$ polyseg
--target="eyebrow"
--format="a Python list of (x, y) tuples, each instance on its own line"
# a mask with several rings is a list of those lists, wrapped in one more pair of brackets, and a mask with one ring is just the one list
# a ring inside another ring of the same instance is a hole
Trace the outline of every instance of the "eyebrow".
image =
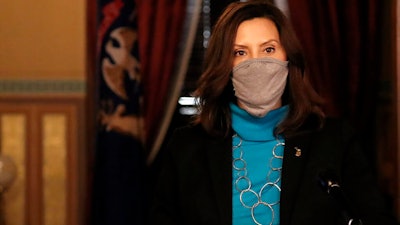
[[(271, 40), (266, 41), (260, 44), (260, 46), (262, 46), (273, 43), (277, 43), (280, 44), (280, 41), (275, 39), (271, 39)], [(237, 47), (246, 48), (247, 46), (248, 45), (238, 44), (235, 43), (234, 46)]]
[(269, 40), (261, 44), (262, 45), (264, 45), (269, 44), (274, 42), (280, 44), (280, 41), (275, 39), (270, 39), (272, 40)]

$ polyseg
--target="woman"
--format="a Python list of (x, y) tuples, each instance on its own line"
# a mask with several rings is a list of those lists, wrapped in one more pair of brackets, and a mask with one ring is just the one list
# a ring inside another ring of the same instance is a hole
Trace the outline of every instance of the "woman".
[(322, 101), (307, 81), (305, 63), (298, 40), (284, 15), (276, 7), (263, 1), (233, 2), (225, 10), (215, 25), (205, 57), (205, 69), (199, 81), (195, 95), (199, 100), (200, 113), (192, 125), (176, 130), (170, 142), (161, 171), (159, 182), (155, 190), (150, 216), (150, 224), (241, 224), (292, 224), (301, 225), (359, 224), (359, 217), (364, 224), (396, 224), (395, 220), (389, 216), (381, 198), (373, 183), (370, 168), (362, 154), (350, 128), (339, 121), (326, 118), (320, 107)]

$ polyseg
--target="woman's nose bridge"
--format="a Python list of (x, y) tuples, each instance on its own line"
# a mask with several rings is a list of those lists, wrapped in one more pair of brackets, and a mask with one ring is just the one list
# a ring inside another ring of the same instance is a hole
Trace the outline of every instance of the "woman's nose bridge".
[(257, 58), (261, 57), (258, 48), (253, 46), (253, 48), (252, 46), (249, 50), (250, 54), (250, 58)]
[(259, 51), (251, 51), (250, 58), (259, 58), (260, 56), (261, 55), (257, 52)]

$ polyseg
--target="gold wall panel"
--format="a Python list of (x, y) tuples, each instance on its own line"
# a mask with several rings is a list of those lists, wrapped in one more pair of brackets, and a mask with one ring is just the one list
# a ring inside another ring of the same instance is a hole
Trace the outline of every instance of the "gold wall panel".
[(67, 174), (66, 170), (67, 164), (67, 120), (66, 115), (59, 113), (50, 113), (43, 115), (42, 125), (43, 133), (42, 139), (43, 147), (43, 174), (44, 208), (44, 225), (66, 225), (66, 219), (67, 193), (66, 188)]
[[(87, 187), (86, 160), (85, 141), (83, 100), (80, 95), (64, 96), (59, 93), (51, 96), (37, 95), (3, 95), (0, 86), (0, 151), (12, 158), (17, 166), (17, 177), (10, 189), (5, 192), (0, 205), (0, 225), (86, 225), (88, 220)], [(1, 86), (9, 90), (9, 86), (2, 83)]]
[(4, 193), (3, 200), (4, 207), (3, 208), (3, 213), (5, 214), (4, 221), (6, 225), (21, 225), (25, 224), (25, 186), (26, 182), (25, 171), (26, 129), (26, 115), (19, 113), (3, 113), (0, 120), (1, 128), (1, 152), (6, 155), (12, 158), (17, 168), (17, 175), (14, 181), (8, 190)]

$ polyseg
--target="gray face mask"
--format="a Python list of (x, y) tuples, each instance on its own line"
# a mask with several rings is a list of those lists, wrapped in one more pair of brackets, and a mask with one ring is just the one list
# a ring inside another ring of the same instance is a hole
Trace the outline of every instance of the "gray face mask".
[(232, 72), (233, 74), (232, 81), (235, 93), (235, 95), (240, 103), (242, 108), (252, 115), (258, 117), (264, 117), (278, 102), (280, 100), (285, 88), (288, 74), (288, 61), (283, 61), (273, 58), (268, 57), (266, 58), (260, 58), (250, 59), (240, 63), (234, 67)]

